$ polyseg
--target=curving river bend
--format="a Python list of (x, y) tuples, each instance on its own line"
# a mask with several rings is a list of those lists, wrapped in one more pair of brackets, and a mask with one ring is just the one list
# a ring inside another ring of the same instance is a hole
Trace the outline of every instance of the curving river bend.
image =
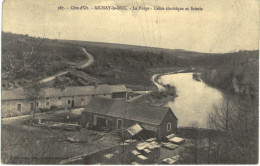
[(177, 95), (178, 95), (172, 103), (172, 101), (168, 102), (166, 106), (169, 106), (177, 117), (178, 119), (178, 126), (193, 126), (194, 122), (197, 122), (198, 127), (205, 128), (207, 127), (207, 120), (210, 112), (212, 112), (212, 108), (214, 104), (218, 104), (223, 98), (222, 93), (218, 90), (214, 88), (208, 86), (203, 82), (195, 81), (192, 76), (193, 73), (179, 73), (175, 74), (171, 74), (163, 75), (159, 78), (158, 82), (161, 84), (166, 85), (168, 84), (176, 87)]

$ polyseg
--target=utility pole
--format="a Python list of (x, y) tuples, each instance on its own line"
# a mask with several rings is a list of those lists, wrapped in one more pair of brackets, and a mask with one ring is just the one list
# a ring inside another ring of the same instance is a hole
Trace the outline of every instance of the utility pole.
[(122, 129), (123, 135), (123, 137), (121, 136), (123, 143), (123, 150), (121, 154), (122, 155), (121, 159), (122, 163), (119, 164), (124, 164), (124, 155), (125, 147), (124, 143), (125, 143), (124, 139), (125, 135), (125, 131), (126, 131), (124, 127), (125, 122), (125, 118), (126, 108), (125, 106), (123, 113), (123, 120), (122, 127), (123, 131)]
[(211, 142), (211, 130), (209, 130), (208, 137), (208, 157), (207, 155), (208, 160), (208, 164), (210, 164), (210, 152), (211, 146), (210, 148)]

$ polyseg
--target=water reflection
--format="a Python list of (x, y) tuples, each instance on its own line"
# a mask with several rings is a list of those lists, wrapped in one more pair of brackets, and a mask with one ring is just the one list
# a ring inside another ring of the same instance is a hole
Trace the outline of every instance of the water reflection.
[(198, 127), (207, 127), (207, 121), (209, 113), (212, 111), (212, 106), (219, 103), (223, 98), (222, 93), (218, 90), (214, 88), (208, 86), (203, 82), (195, 81), (192, 76), (192, 73), (180, 73), (176, 74), (171, 74), (162, 76), (158, 81), (166, 86), (168, 84), (176, 87), (178, 96), (173, 103), (168, 101), (167, 106), (171, 107), (174, 113), (178, 119), (178, 126), (191, 126), (195, 121), (198, 125)]

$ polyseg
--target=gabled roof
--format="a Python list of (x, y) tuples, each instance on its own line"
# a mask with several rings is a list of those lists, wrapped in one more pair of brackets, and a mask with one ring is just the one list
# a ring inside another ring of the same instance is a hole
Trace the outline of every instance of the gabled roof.
[[(131, 102), (126, 102), (119, 100), (113, 100), (102, 98), (95, 97), (97, 98), (92, 98), (92, 99), (87, 106), (85, 112), (90, 112), (103, 115), (114, 117), (131, 120), (156, 125), (160, 125), (166, 115), (171, 109), (168, 107), (162, 107), (143, 104), (139, 104)], [(177, 119), (175, 116), (174, 117)]]
[[(79, 86), (65, 87), (65, 89), (53, 88), (44, 88), (42, 89), (43, 93), (42, 93), (45, 98), (58, 97), (75, 96), (94, 95), (105, 94), (109, 94), (121, 92), (127, 92), (125, 85), (110, 85), (104, 84), (106, 85), (98, 85), (97, 87), (93, 86)], [(26, 99), (26, 97), (24, 94), (24, 90), (21, 88), (17, 88), (19, 89), (9, 90), (3, 90), (1, 94), (2, 94), (2, 100), (11, 100), (22, 99)]]

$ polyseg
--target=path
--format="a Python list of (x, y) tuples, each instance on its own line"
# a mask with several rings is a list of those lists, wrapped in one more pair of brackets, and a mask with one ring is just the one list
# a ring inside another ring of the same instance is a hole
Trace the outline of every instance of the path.
[(156, 78), (159, 74), (156, 74), (151, 77), (151, 81), (157, 86), (159, 92), (160, 91), (164, 91), (165, 89), (165, 87), (157, 82), (159, 80), (155, 80)]
[[(94, 58), (91, 54), (87, 52), (85, 48), (81, 47), (83, 48), (81, 48), (84, 53), (88, 56), (88, 61), (84, 63), (77, 67), (80, 68), (85, 68), (89, 66), (94, 62)], [(54, 75), (52, 76), (50, 76), (41, 80), (40, 83), (44, 83), (54, 80), (56, 77), (67, 74), (69, 71), (69, 70), (65, 71)]]
[(87, 62), (79, 66), (79, 68), (85, 68), (89, 66), (93, 63), (94, 63), (94, 59), (93, 55), (92, 55), (86, 51), (86, 49), (82, 47), (82, 50), (88, 57), (89, 58)]
[[(11, 123), (15, 121), (22, 120), (30, 119), (33, 116), (31, 115), (21, 115), (23, 116), (19, 116), (4, 118), (2, 118), (1, 121), (2, 124), (6, 124)], [(45, 118), (51, 115), (56, 114), (60, 114), (65, 113), (70, 111), (66, 110), (60, 110), (58, 111), (52, 112), (36, 113), (35, 114), (35, 119), (40, 118)], [(71, 109), (71, 112), (69, 113), (78, 114), (80, 115), (84, 109), (85, 108), (74, 108), (76, 109)]]
[[(160, 77), (164, 75), (173, 74), (181, 73), (186, 72), (188, 71), (186, 70), (178, 70), (180, 71), (173, 72), (169, 72), (161, 74), (156, 74), (152, 76), (150, 80), (157, 86), (159, 92), (160, 91), (165, 91), (166, 89), (164, 85), (162, 85), (159, 81), (158, 83), (159, 79), (156, 79), (156, 77)], [(193, 72), (195, 69), (196, 68), (192, 68)]]

